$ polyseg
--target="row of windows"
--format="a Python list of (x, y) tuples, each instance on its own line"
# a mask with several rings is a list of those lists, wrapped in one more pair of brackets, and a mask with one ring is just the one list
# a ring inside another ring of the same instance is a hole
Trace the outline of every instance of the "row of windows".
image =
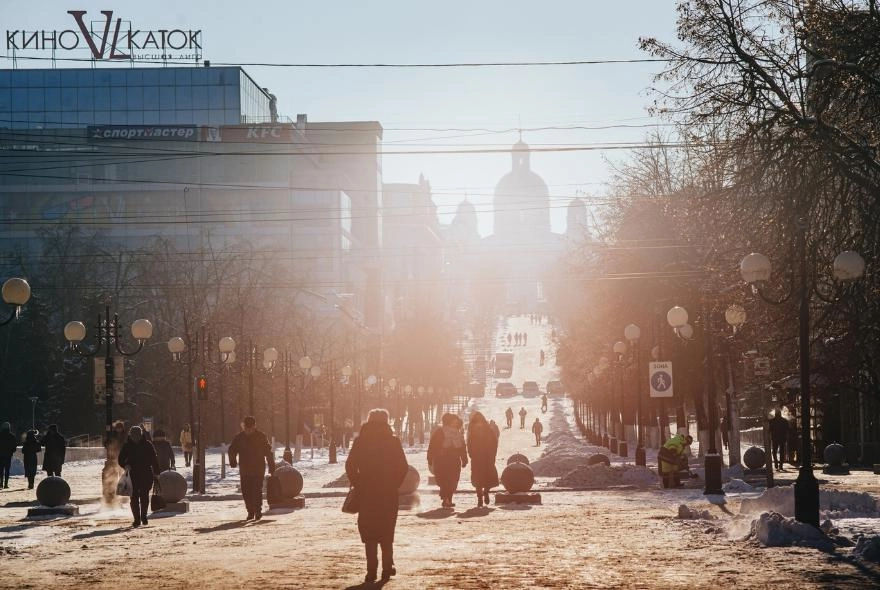
[(233, 125), (241, 123), (242, 119), (238, 109), (177, 109), (169, 110), (110, 111), (106, 110), (72, 111), (48, 111), (36, 113), (19, 113), (0, 110), (0, 129), (5, 127), (21, 129), (38, 127), (81, 127), (87, 125)]
[(31, 70), (0, 70), (0, 88), (19, 87), (79, 87), (104, 86), (137, 86), (237, 84), (241, 71), (237, 68), (145, 68), (141, 69), (78, 69), (56, 70), (45, 69)]
[(122, 109), (136, 110), (149, 109), (201, 108), (219, 109), (230, 108), (239, 109), (240, 97), (238, 86), (222, 86), (135, 87), (57, 88), (26, 88), (0, 89), (0, 110), (9, 110), (19, 112), (32, 112), (79, 109), (113, 110)]

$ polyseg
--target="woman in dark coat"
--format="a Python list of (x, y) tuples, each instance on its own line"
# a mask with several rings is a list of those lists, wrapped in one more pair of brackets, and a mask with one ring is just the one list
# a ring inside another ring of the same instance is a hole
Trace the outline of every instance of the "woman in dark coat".
[(37, 470), (37, 454), (43, 449), (36, 437), (36, 431), (28, 431), (26, 434), (26, 439), (22, 447), (23, 460), (25, 475), (28, 481), (28, 489), (34, 489), (34, 482)]
[(57, 425), (51, 424), (41, 441), (44, 448), (43, 465), (43, 470), (50, 476), (61, 476), (61, 472), (62, 466), (65, 461), (66, 449), (66, 442), (64, 438), (58, 431)]
[(461, 469), (467, 466), (468, 460), (464, 437), (461, 432), (461, 420), (456, 416), (450, 413), (445, 413), (441, 419), (441, 427), (436, 429), (431, 436), (427, 452), (427, 459), (438, 484), (443, 507), (448, 508), (456, 506), (451, 500), (460, 479)]
[(468, 428), (467, 439), (467, 447), (471, 462), (471, 481), (476, 489), (479, 508), (490, 503), (489, 493), (491, 489), (499, 484), (498, 475), (495, 463), (498, 441), (485, 418), (480, 412), (476, 411), (471, 414)]
[(143, 524), (148, 524), (149, 496), (154, 481), (160, 472), (156, 452), (152, 443), (145, 438), (140, 427), (132, 426), (129, 431), (129, 435), (119, 452), (118, 461), (119, 465), (128, 470), (132, 483), (133, 490), (131, 495), (130, 506), (134, 518), (132, 527), (137, 527)]
[(396, 574), (393, 558), (393, 543), (398, 511), (398, 490), (408, 472), (408, 465), (399, 439), (395, 437), (388, 423), (389, 417), (387, 410), (375, 409), (370, 411), (368, 419), (361, 427), (359, 436), (355, 439), (345, 465), (347, 475), (357, 494), (359, 506), (358, 525), (361, 540), (365, 545), (367, 565), (366, 582), (375, 581), (378, 567), (378, 546), (382, 547), (382, 579), (386, 580)]
[(169, 470), (176, 469), (174, 451), (166, 437), (165, 431), (159, 428), (156, 432), (152, 442), (157, 454), (160, 473)]

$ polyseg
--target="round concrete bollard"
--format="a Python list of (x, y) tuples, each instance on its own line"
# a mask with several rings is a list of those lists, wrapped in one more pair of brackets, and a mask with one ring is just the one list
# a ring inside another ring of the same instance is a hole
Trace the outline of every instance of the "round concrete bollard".
[(500, 479), (502, 484), (509, 493), (526, 492), (530, 490), (534, 483), (534, 475), (532, 470), (527, 464), (515, 462), (508, 465), (503, 471)]
[(410, 465), (407, 473), (402, 484), (401, 485), (398, 490), (398, 495), (405, 495), (414, 493), (417, 490), (420, 483), (420, 475), (416, 468)]
[(303, 488), (304, 482), (303, 478), (299, 471), (290, 465), (286, 465), (276, 468), (274, 475), (280, 482), (281, 486), (281, 493), (284, 499), (292, 499), (299, 495)]
[(743, 461), (747, 468), (752, 469), (757, 469), (763, 467), (766, 461), (766, 452), (762, 448), (753, 446), (746, 450), (743, 456)]
[(507, 461), (507, 465), (511, 465), (513, 463), (521, 463), (529, 465), (530, 461), (525, 455), (518, 453), (511, 455)]
[(823, 457), (826, 464), (833, 467), (837, 467), (842, 466), (845, 460), (845, 450), (844, 446), (838, 443), (833, 443), (826, 446), (823, 452)]
[(160, 494), (165, 501), (171, 503), (180, 502), (186, 495), (188, 488), (187, 482), (184, 476), (176, 471), (171, 470), (167, 470), (159, 474)]
[(596, 454), (592, 455), (587, 459), (587, 465), (592, 465), (603, 464), (610, 467), (610, 461), (609, 457), (600, 453)]
[(71, 490), (68, 484), (63, 478), (56, 476), (51, 476), (42, 480), (38, 485), (36, 491), (37, 498), (41, 505), (48, 507), (55, 507), (62, 506), (68, 503), (71, 495)]

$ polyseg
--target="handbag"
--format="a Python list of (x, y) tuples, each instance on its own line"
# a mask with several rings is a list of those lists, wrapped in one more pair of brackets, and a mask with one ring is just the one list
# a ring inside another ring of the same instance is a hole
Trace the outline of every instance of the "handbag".
[(161, 494), (161, 487), (160, 489), (158, 478), (156, 478), (154, 487), (150, 499), (150, 509), (154, 512), (162, 510), (167, 507), (167, 502)]
[(116, 489), (116, 495), (121, 496), (131, 496), (133, 492), (133, 486), (131, 478), (128, 469), (126, 469), (124, 474), (120, 478), (117, 484)]
[(342, 504), (342, 512), (349, 514), (357, 514), (359, 511), (359, 498), (355, 488), (351, 486)]

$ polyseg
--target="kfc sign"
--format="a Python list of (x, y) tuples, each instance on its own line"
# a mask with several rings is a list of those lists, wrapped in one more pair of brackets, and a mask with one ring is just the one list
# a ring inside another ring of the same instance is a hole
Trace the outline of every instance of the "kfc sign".
[(76, 25), (63, 30), (40, 30), (36, 31), (6, 30), (6, 50), (14, 55), (30, 51), (65, 51), (88, 50), (94, 60), (134, 60), (138, 59), (185, 60), (201, 60), (202, 30), (168, 29), (144, 30), (132, 28), (131, 22), (118, 17), (114, 19), (113, 10), (101, 10), (102, 19), (92, 20), (87, 17), (87, 10), (72, 10), (68, 12)]

